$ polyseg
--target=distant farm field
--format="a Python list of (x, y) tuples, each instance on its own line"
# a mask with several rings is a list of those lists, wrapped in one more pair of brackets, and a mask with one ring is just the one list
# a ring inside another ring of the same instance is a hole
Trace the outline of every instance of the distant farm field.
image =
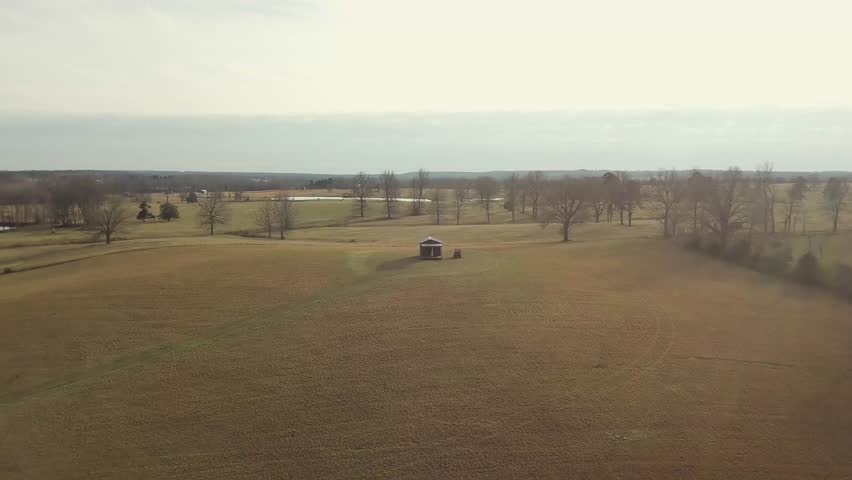
[[(285, 242), (217, 235), (211, 238), (138, 238), (109, 245), (48, 245), (0, 249), (0, 263), (34, 269), (0, 277), (0, 478), (527, 478), (852, 478), (852, 377), (849, 372), (852, 331), (852, 306), (831, 296), (680, 249), (657, 238), (658, 224), (641, 220), (634, 228), (588, 224), (576, 228), (573, 242), (557, 243), (558, 235), (535, 224), (420, 226), (416, 218), (358, 225), (299, 229)], [(463, 250), (463, 260), (417, 261), (417, 241), (428, 232)]]

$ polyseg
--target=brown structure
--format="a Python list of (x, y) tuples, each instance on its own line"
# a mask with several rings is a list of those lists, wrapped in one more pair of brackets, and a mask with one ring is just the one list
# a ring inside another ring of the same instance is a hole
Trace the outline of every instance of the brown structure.
[(442, 249), (443, 243), (438, 239), (428, 236), (420, 241), (420, 255), (421, 259), (435, 259), (440, 260), (442, 257)]

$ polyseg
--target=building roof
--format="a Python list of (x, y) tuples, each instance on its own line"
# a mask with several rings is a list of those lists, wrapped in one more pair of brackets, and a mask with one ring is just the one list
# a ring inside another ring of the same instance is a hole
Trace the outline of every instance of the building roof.
[(428, 236), (423, 239), (422, 239), (420, 243), (421, 245), (425, 244), (436, 245), (442, 245), (443, 243), (442, 241), (438, 239), (431, 236)]

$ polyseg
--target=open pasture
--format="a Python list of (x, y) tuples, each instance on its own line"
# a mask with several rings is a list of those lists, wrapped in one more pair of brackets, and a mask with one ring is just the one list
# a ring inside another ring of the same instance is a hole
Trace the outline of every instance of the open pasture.
[[(830, 296), (671, 247), (667, 242), (642, 238), (655, 224), (630, 228), (584, 225), (569, 244), (519, 242), (522, 235), (545, 234), (537, 225), (449, 226), (430, 232), (465, 249), (463, 261), (422, 262), (412, 257), (423, 227), (347, 227), (361, 237), (354, 244), (324, 241), (339, 234), (334, 228), (301, 229), (288, 243), (229, 238), (189, 239), (0, 276), (0, 307), (3, 332), (0, 377), (0, 471), (4, 478), (233, 478), (240, 475), (286, 478), (418, 477), (697, 478), (844, 478), (851, 475), (852, 377), (848, 374), (852, 307)], [(144, 239), (113, 244), (145, 244)]]

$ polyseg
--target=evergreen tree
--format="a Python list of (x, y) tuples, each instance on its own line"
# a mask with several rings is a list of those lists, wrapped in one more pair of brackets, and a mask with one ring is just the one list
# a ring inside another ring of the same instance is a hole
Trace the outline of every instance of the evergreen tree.
[(141, 221), (145, 222), (149, 219), (152, 219), (156, 217), (150, 212), (150, 206), (147, 202), (143, 201), (139, 205), (140, 210), (136, 218)]
[(170, 222), (173, 219), (179, 218), (179, 211), (177, 206), (171, 203), (165, 203), (160, 205), (159, 210), (160, 211), (159, 216), (160, 220), (165, 220)]

